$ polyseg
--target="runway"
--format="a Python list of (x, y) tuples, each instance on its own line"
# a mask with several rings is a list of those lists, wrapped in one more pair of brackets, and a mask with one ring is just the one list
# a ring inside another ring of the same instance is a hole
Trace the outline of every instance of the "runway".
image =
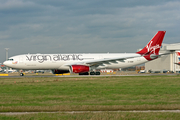
[(46, 77), (99, 77), (114, 76), (174, 76), (179, 74), (133, 74), (127, 75), (129, 74), (125, 75), (69, 75), (55, 76), (51, 75), (53, 76), (40, 75), (34, 76), (0, 76), (0, 78), (26, 78), (24, 77), (29, 78)]
[(120, 75), (122, 74), (118, 75), (113, 75), (109, 74), (105, 75), (63, 75), (59, 76), (51, 75), (32, 75), (18, 76), (17, 75), (13, 76), (0, 76), (0, 78), (25, 78), (25, 77), (29, 78), (44, 77), (99, 77), (114, 76), (175, 76), (180, 74), (171, 73), (169, 74), (165, 74), (161, 73), (163, 74), (124, 74)]

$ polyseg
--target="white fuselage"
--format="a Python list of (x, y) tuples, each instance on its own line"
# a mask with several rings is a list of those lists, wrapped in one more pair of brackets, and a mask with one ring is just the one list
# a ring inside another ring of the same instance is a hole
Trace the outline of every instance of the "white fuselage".
[(17, 69), (26, 69), (30, 70), (30, 69), (34, 70), (45, 69), (54, 69), (65, 70), (69, 70), (69, 66), (65, 65), (67, 64), (80, 63), (82, 64), (82, 62), (97, 60), (104, 59), (108, 59), (120, 57), (127, 57), (136, 56), (136, 57), (128, 59), (127, 59), (123, 61), (110, 62), (107, 64), (98, 65), (96, 68), (97, 69), (109, 68), (113, 69), (120, 68), (124, 68), (128, 67), (133, 66), (147, 62), (149, 60), (147, 60), (143, 57), (141, 55), (134, 53), (116, 53), (112, 54), (109, 53), (105, 54), (27, 54), (14, 56), (9, 58), (8, 61), (5, 61), (4, 64), (9, 67)]

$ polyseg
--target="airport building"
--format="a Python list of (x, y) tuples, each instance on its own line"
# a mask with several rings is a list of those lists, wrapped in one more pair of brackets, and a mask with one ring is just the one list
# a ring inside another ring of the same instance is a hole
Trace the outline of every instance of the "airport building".
[(159, 72), (163, 73), (161, 72), (166, 72), (168, 71), (176, 73), (180, 73), (180, 65), (175, 64), (175, 63), (179, 63), (180, 61), (180, 43), (175, 43), (177, 44), (162, 44), (162, 48), (160, 49), (160, 53), (172, 52), (170, 53), (172, 54), (162, 56), (159, 58), (155, 60), (145, 63), (145, 68), (146, 72)]

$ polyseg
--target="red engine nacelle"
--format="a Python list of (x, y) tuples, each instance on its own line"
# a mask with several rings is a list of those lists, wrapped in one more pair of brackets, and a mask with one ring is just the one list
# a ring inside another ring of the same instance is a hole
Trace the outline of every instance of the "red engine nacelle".
[(82, 73), (89, 72), (90, 68), (89, 66), (81, 65), (72, 65), (71, 68), (73, 73)]

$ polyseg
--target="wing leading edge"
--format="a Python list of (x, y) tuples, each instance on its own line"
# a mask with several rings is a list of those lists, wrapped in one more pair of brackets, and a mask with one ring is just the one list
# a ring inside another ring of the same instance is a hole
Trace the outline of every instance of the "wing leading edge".
[(80, 62), (73, 63), (65, 64), (66, 66), (77, 65), (83, 65), (94, 66), (98, 66), (102, 65), (103, 67), (103, 64), (111, 65), (109, 64), (113, 63), (124, 62), (124, 60), (137, 57), (141, 57), (142, 56), (138, 54), (134, 54), (136, 55), (125, 57), (120, 57), (108, 59), (104, 58), (105, 59), (92, 60), (88, 61)]

